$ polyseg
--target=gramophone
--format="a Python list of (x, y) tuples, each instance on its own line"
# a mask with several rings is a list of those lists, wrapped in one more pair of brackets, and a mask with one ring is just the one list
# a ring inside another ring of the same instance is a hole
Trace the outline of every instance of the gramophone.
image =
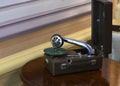
[[(48, 71), (54, 76), (57, 75), (74, 73), (78, 72), (82, 72), (96, 70), (100, 70), (102, 66), (102, 62), (103, 58), (108, 56), (111, 52), (112, 31), (112, 2), (110, 2), (106, 0), (92, 0), (92, 42), (90, 45), (89, 43), (77, 40), (63, 37), (61, 35), (57, 34), (52, 35), (51, 37), (51, 41), (52, 47), (44, 49), (45, 59), (45, 66)], [(77, 52), (73, 50), (67, 50), (63, 48), (62, 47), (63, 43), (64, 44), (64, 42), (70, 43), (79, 46), (83, 48), (78, 51), (80, 52)]]

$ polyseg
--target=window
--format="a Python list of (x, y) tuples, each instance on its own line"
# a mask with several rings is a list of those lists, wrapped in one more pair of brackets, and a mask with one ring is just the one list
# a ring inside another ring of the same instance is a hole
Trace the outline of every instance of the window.
[(7, 7), (13, 5), (22, 3), (27, 2), (32, 0), (0, 0), (0, 8)]
[[(67, 0), (1, 0), (0, 3), (1, 8), (0, 9), (0, 40), (13, 35), (16, 34), (23, 33), (21, 32), (27, 31), (40, 26), (54, 22), (67, 18), (74, 16), (90, 11), (91, 7), (90, 6), (90, 1), (86, 0)], [(6, 6), (8, 6), (7, 8), (3, 8)], [(24, 2), (29, 2), (27, 3), (22, 3)], [(31, 1), (33, 2), (30, 2)], [(22, 4), (19, 4), (20, 3)], [(17, 5), (18, 4), (20, 5)]]

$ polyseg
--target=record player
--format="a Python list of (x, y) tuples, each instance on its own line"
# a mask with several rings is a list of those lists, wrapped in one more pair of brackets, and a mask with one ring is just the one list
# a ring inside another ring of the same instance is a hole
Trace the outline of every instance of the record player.
[[(107, 57), (111, 52), (112, 31), (112, 3), (108, 1), (104, 0), (92, 0), (92, 43), (90, 44), (86, 42), (81, 41), (68, 38), (62, 37), (61, 35), (57, 34), (52, 35), (51, 39), (51, 43), (53, 47), (48, 48), (44, 49), (45, 59), (45, 66), (48, 71), (54, 76), (57, 75), (74, 73), (78, 72), (87, 71), (97, 70), (101, 69), (102, 65), (102, 62), (103, 58)], [(67, 50), (63, 48), (62, 47), (63, 43), (64, 44), (64, 42), (70, 43), (75, 45), (80, 46), (83, 48), (78, 50), (77, 52), (73, 50)]]

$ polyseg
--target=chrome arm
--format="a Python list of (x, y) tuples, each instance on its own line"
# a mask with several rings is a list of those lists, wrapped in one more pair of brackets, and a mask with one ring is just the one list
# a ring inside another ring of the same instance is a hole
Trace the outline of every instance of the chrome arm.
[(63, 38), (58, 34), (56, 34), (52, 36), (51, 39), (52, 44), (54, 48), (59, 48), (63, 45), (64, 41), (69, 43), (74, 44), (78, 46), (81, 46), (87, 49), (88, 51), (89, 56), (90, 55), (93, 54), (93, 50), (91, 46), (92, 45), (90, 45), (85, 42), (80, 41), (68, 38)]
[(93, 54), (93, 50), (91, 46), (92, 45), (90, 45), (85, 42), (72, 39), (67, 38), (63, 38), (64, 41), (69, 43), (73, 44), (84, 47), (85, 48), (88, 50), (88, 53), (89, 55)]

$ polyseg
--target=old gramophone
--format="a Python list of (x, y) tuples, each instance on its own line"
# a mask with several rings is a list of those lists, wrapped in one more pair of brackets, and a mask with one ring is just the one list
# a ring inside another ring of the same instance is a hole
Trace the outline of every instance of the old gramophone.
[[(111, 52), (111, 48), (112, 32), (112, 2), (110, 2), (106, 0), (92, 0), (92, 44), (89, 44), (85, 42), (63, 37), (58, 34), (54, 34), (51, 38), (51, 42), (53, 46), (54, 47), (44, 49), (45, 57), (45, 66), (47, 70), (55, 76), (56, 75), (58, 75), (72, 73), (83, 71), (99, 70), (102, 66), (102, 61), (103, 57), (107, 57)], [(66, 42), (77, 45), (78, 46), (82, 46), (83, 48), (78, 52), (73, 51), (71, 50), (67, 50), (61, 47), (64, 43), (65, 42)]]

